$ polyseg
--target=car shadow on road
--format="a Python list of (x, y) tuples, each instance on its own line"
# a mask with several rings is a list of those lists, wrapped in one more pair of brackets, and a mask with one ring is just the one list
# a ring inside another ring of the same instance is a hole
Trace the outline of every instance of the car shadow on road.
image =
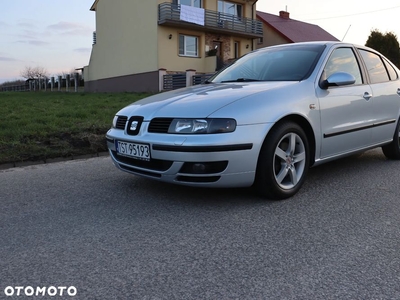
[(288, 199), (281, 201), (276, 201), (264, 198), (258, 195), (252, 187), (246, 188), (212, 188), (190, 187), (165, 183), (153, 180), (125, 174), (121, 178), (118, 189), (129, 197), (134, 194), (136, 199), (143, 199), (156, 205), (158, 203), (175, 205), (179, 204), (184, 205), (201, 206), (250, 205), (258, 204), (267, 205), (286, 205), (291, 202), (302, 202), (306, 205), (310, 198), (319, 198), (321, 190), (343, 184), (344, 176), (351, 178), (353, 176), (369, 176), (368, 173), (373, 172), (377, 165), (381, 165), (383, 161), (387, 160), (379, 150), (371, 150), (371, 151), (351, 156), (335, 161), (311, 168), (303, 186), (296, 195)]

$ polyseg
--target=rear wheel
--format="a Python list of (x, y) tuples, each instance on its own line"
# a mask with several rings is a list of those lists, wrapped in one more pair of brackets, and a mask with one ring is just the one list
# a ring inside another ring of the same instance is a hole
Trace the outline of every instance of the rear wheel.
[(399, 160), (400, 158), (400, 118), (399, 120), (393, 137), (393, 141), (389, 144), (382, 147), (382, 150), (384, 154), (387, 158), (392, 159)]
[(284, 199), (292, 196), (298, 192), (302, 185), (309, 167), (309, 147), (307, 138), (302, 128), (294, 122), (285, 122), (272, 129), (265, 140), (260, 153), (257, 168), (255, 186), (257, 190), (261, 195), (271, 199)]

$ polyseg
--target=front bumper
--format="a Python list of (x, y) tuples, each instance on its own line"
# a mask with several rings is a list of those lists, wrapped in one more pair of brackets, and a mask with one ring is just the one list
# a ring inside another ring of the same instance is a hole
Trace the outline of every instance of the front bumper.
[[(128, 135), (125, 130), (111, 129), (107, 132), (107, 143), (111, 158), (117, 168), (129, 173), (170, 183), (193, 186), (224, 187), (242, 187), (251, 186), (254, 181), (258, 157), (266, 133), (269, 129), (269, 124), (238, 126), (234, 132), (222, 134), (187, 135), (147, 133), (147, 123), (144, 122), (140, 133), (136, 136)], [(150, 146), (151, 154), (150, 162), (119, 155), (116, 150), (115, 140), (137, 143), (145, 143)]]

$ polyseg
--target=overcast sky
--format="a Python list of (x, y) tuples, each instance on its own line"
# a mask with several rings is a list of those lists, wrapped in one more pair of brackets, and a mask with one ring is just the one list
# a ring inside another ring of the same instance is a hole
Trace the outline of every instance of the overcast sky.
[[(33, 67), (37, 66), (44, 67), (51, 76), (64, 72), (69, 72), (76, 68), (80, 68), (88, 64), (92, 45), (92, 33), (95, 29), (95, 13), (89, 10), (95, 0), (1, 0), (0, 17), (0, 83), (21, 78), (21, 71), (28, 66)], [(348, 42), (364, 45), (372, 29), (377, 29), (384, 33), (390, 31), (395, 33), (399, 40), (400, 34), (400, 25), (398, 21), (400, 13), (400, 0), (361, 1), (341, 0), (332, 1), (322, 0), (258, 0), (256, 9), (278, 15), (280, 10), (288, 10), (291, 18), (318, 25), (339, 39)], [(141, 0), (128, 0), (138, 2), (139, 7)]]

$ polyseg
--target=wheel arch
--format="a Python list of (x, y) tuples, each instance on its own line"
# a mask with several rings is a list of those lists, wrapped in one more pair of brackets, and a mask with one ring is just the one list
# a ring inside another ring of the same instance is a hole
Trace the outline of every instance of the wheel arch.
[[(308, 139), (310, 154), (310, 167), (314, 164), (315, 160), (316, 148), (316, 141), (314, 132), (311, 125), (307, 119), (300, 115), (292, 114), (293, 115), (288, 115), (284, 117), (278, 121), (273, 125), (269, 131), (269, 132), (275, 127), (284, 122), (291, 121), (299, 125), (304, 131)], [(266, 138), (265, 136), (264, 141), (267, 139), (269, 133), (267, 133)]]

